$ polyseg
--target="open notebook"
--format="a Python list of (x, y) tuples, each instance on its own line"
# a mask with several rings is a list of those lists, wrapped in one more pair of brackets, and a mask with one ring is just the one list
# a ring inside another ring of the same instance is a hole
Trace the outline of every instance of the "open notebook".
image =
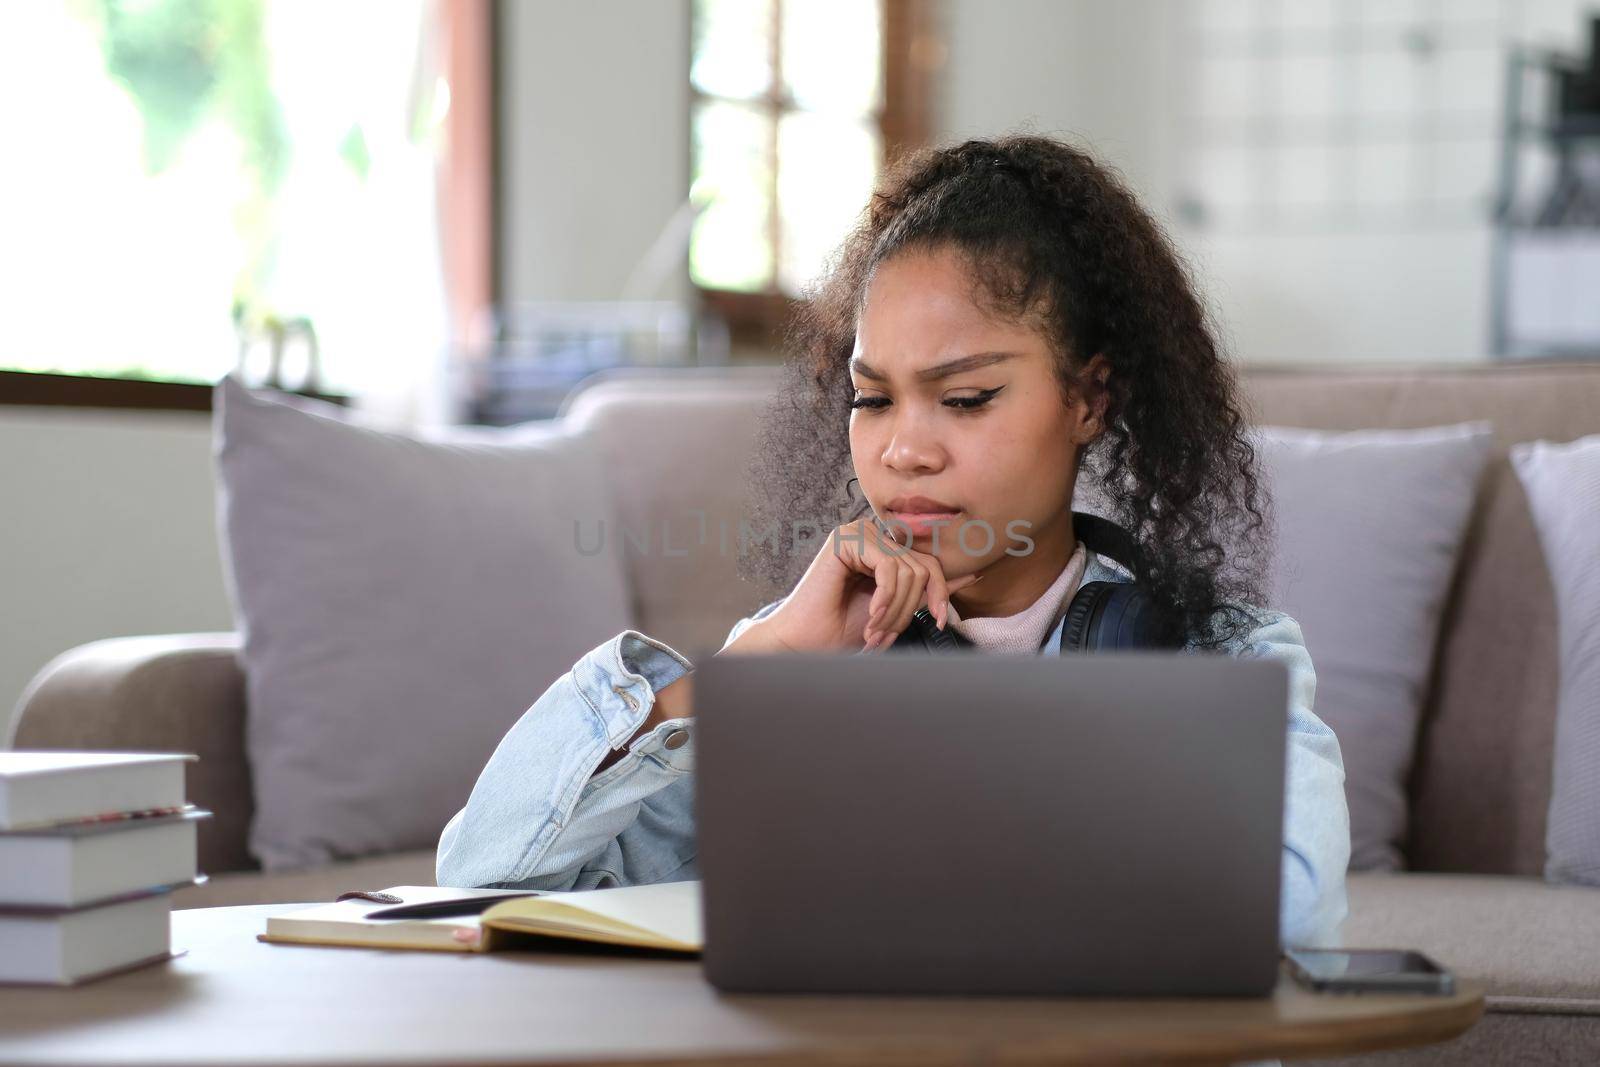
[(528, 938), (559, 938), (698, 954), (702, 947), (700, 882), (694, 880), (602, 889), (509, 896), (513, 891), (406, 886), (385, 889), (407, 904), (508, 895), (479, 914), (426, 918), (368, 919), (365, 914), (385, 907), (369, 900), (347, 899), (268, 917), (266, 931), (256, 938), (263, 942), (473, 952), (488, 952), (514, 947), (532, 947)]

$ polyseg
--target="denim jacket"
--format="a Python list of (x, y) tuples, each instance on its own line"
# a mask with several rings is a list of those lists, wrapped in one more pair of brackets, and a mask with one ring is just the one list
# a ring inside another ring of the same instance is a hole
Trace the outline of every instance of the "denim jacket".
[[(599, 775), (592, 774), (608, 752), (624, 745), (650, 712), (655, 693), (693, 668), (677, 651), (637, 631), (625, 630), (592, 650), (550, 686), (508, 731), (483, 769), (464, 807), (446, 823), (438, 845), (435, 875), (440, 886), (573, 890), (700, 878), (691, 803), (695, 750), (693, 717), (665, 721), (633, 741), (625, 755)], [(1335, 734), (1312, 711), (1317, 679), (1297, 621), (1281, 612), (1268, 612), (1264, 622), (1225, 652), (1286, 663), (1290, 675), (1280, 939), (1285, 944), (1337, 946), (1347, 909), (1345, 879), (1350, 843), (1341, 749)], [(1130, 581), (1128, 573), (1090, 551), (1083, 581)], [(723, 648), (783, 603), (780, 599), (737, 622)], [(1059, 623), (1046, 648), (1059, 640)]]

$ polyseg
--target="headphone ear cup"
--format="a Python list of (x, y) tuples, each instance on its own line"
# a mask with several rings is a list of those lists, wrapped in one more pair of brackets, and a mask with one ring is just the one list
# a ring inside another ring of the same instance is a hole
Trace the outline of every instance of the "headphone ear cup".
[(1063, 625), (1061, 652), (1088, 652), (1104, 650), (1176, 648), (1183, 644), (1171, 636), (1148, 593), (1133, 583), (1091, 582), (1083, 586), (1075, 597)]
[(1059, 651), (1063, 653), (1087, 651), (1086, 645), (1093, 621), (1104, 604), (1107, 590), (1111, 583), (1101, 582), (1090, 582), (1080, 587), (1070, 604), (1063, 623), (1061, 643)]

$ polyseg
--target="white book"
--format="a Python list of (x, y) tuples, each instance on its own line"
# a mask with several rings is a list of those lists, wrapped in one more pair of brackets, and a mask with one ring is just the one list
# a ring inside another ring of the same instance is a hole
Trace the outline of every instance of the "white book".
[(162, 890), (102, 906), (52, 914), (29, 915), (0, 911), (0, 983), (69, 985), (171, 957), (171, 892)]
[(112, 813), (183, 806), (185, 762), (199, 759), (195, 754), (162, 753), (57, 751), (0, 751), (0, 830), (21, 829)]
[(200, 819), (211, 817), (211, 812), (192, 806), (180, 813), (144, 818), (59, 824), (30, 830), (0, 831), (0, 906), (24, 905), (75, 908), (150, 887), (197, 882), (197, 831)]

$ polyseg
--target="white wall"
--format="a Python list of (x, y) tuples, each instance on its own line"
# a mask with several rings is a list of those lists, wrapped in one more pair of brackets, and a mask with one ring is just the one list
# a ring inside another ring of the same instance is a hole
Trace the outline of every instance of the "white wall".
[(952, 140), (1020, 131), (1071, 138), (1120, 170), (1152, 210), (1163, 217), (1169, 208), (1172, 141), (1161, 123), (1173, 91), (1172, 36), (1162, 30), (1164, 0), (1010, 0), (1001, 4), (980, 0), (942, 0), (940, 18), (947, 59), (935, 83), (935, 139)]
[[(1173, 209), (1188, 160), (1180, 143), (1183, 94), (1194, 91), (1179, 22), (1185, 0), (1006, 0), (944, 0), (942, 7), (948, 55), (939, 97), (940, 138), (990, 135), (1019, 128), (1074, 137), (1121, 171), (1188, 257), (1234, 355), (1246, 362), (1410, 363), (1483, 361), (1491, 357), (1488, 310), (1490, 228), (1486, 209), (1480, 217), (1353, 230), (1202, 230), (1176, 221)], [(1503, 38), (1571, 46), (1579, 40), (1584, 10), (1600, 7), (1591, 0), (1548, 0), (1535, 18), (1513, 4), (1504, 23)]]
[[(507, 301), (617, 299), (636, 265), (688, 193), (688, 0), (518, 0), (505, 5), (502, 52), (507, 59), (501, 115), (504, 226), (501, 262)], [(669, 300), (688, 296), (687, 269), (653, 296)]]
[(97, 638), (134, 634), (226, 630), (233, 627), (224, 588), (214, 518), (209, 419), (204, 413), (129, 413), (89, 410), (0, 407), (0, 622), (0, 740), (8, 736), (15, 703), (27, 681), (59, 652)]
[(1489, 264), (1491, 236), (1487, 222), (1447, 227), (1419, 227), (1386, 232), (1209, 234), (1180, 232), (1232, 352), (1243, 361), (1275, 363), (1453, 363), (1485, 361), (1491, 359)]

